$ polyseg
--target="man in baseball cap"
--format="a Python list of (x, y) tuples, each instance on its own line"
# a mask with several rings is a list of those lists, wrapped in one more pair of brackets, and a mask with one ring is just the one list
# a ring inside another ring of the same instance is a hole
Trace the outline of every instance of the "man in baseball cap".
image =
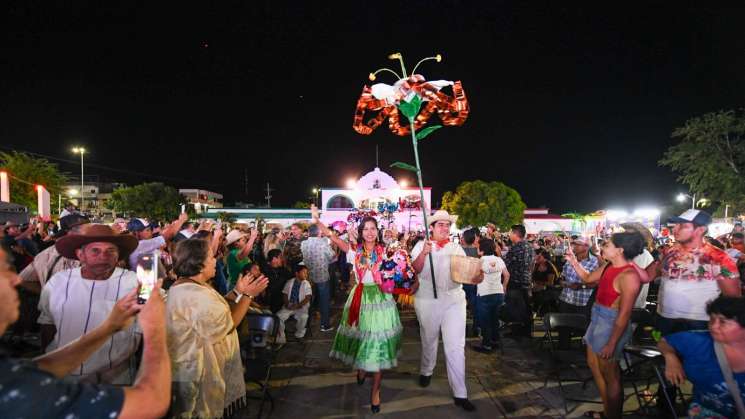
[(138, 239), (138, 246), (129, 256), (128, 260), (130, 268), (136, 266), (137, 259), (141, 254), (151, 252), (165, 246), (167, 241), (172, 240), (180, 230), (182, 225), (189, 219), (187, 213), (181, 213), (178, 219), (174, 221), (163, 230), (159, 236), (153, 237), (153, 229), (156, 227), (154, 223), (141, 218), (133, 218), (127, 224), (127, 230)]
[(706, 304), (720, 295), (737, 296), (741, 294), (739, 274), (735, 264), (724, 251), (703, 240), (712, 217), (706, 212), (695, 209), (689, 209), (680, 215), (670, 218), (668, 222), (673, 224), (673, 234), (676, 242), (665, 254), (661, 263), (652, 264), (647, 270), (652, 278), (661, 277), (658, 307), (659, 318), (657, 326), (663, 336), (680, 331), (707, 329), (709, 317), (706, 311)]
[(711, 224), (712, 218), (707, 212), (699, 210), (694, 209), (690, 209), (678, 216), (671, 217), (668, 221), (669, 224), (685, 224), (689, 223), (694, 225), (698, 227), (705, 227)]

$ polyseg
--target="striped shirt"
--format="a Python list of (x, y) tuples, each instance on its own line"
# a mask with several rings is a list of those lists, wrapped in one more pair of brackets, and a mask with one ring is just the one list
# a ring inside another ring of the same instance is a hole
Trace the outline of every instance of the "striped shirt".
[[(39, 304), (40, 315), (38, 321), (41, 324), (55, 325), (57, 334), (47, 348), (47, 352), (64, 346), (96, 328), (104, 322), (117, 302), (139, 285), (135, 272), (116, 268), (108, 280), (89, 280), (82, 277), (80, 268), (58, 272), (51, 277), (42, 291)], [(134, 380), (135, 373), (130, 366), (130, 360), (139, 345), (140, 337), (134, 324), (129, 327), (116, 333), (81, 365), (71, 372), (71, 376), (99, 383), (130, 385)]]

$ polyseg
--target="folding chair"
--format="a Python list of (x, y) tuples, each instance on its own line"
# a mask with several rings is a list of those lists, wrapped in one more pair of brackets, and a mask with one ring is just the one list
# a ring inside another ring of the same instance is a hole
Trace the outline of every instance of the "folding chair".
[[(651, 395), (650, 382), (656, 379), (661, 391), (657, 392), (663, 394), (668, 411), (676, 419), (678, 418), (675, 407), (675, 400), (670, 398), (669, 391), (669, 386), (660, 367), (664, 367), (664, 358), (659, 350), (654, 346), (645, 346), (627, 345), (624, 349), (624, 357), (628, 366), (622, 373), (622, 377), (628, 382), (632, 383), (639, 407), (639, 413), (647, 415), (652, 413), (650, 408), (655, 402), (648, 397)], [(652, 369), (655, 375), (642, 375), (641, 367), (647, 363)], [(647, 384), (643, 390), (647, 394), (642, 394), (639, 389), (637, 382), (646, 380)], [(676, 389), (676, 394), (684, 403), (684, 399), (680, 389)], [(640, 359), (638, 362), (633, 362), (633, 358)]]
[[(586, 388), (587, 383), (593, 379), (591, 373), (583, 376), (579, 370), (586, 365), (586, 353), (584, 349), (584, 344), (580, 344), (579, 348), (571, 349), (559, 349), (556, 341), (552, 335), (562, 328), (575, 336), (582, 336), (586, 332), (588, 321), (585, 315), (573, 313), (546, 313), (543, 324), (549, 346), (551, 367), (544, 383), (545, 388), (553, 376), (558, 384), (563, 402), (565, 413), (569, 414), (567, 401), (583, 403), (603, 403), (593, 400), (568, 398), (565, 393), (564, 384), (568, 382), (577, 382), (582, 383), (582, 389)], [(562, 378), (562, 371), (571, 371), (576, 378)]]
[(270, 414), (274, 407), (274, 400), (269, 391), (269, 381), (271, 377), (272, 367), (276, 353), (269, 341), (273, 342), (278, 333), (279, 319), (273, 314), (248, 313), (244, 319), (247, 325), (247, 334), (241, 340), (241, 354), (244, 364), (244, 377), (246, 381), (259, 385), (260, 397), (246, 397), (261, 401), (257, 418), (261, 418), (265, 401), (269, 400), (271, 407)]

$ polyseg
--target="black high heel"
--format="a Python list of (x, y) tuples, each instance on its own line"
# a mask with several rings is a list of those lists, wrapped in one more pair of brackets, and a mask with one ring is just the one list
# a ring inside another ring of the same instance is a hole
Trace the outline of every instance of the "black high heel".
[[(374, 414), (376, 414), (380, 412), (380, 408), (382, 403), (375, 405), (372, 402), (372, 395), (371, 397), (371, 412)], [(380, 390), (378, 390), (378, 393), (380, 399)]]
[(360, 375), (358, 371), (357, 376), (357, 382), (358, 386), (362, 386), (364, 384), (366, 377), (366, 373), (363, 373), (362, 378), (360, 378)]

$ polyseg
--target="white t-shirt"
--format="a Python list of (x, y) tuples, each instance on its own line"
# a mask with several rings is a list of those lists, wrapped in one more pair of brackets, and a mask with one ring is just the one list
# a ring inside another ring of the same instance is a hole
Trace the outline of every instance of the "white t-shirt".
[[(353, 271), (355, 278), (357, 275), (356, 266), (354, 266), (355, 262), (356, 255), (356, 251), (351, 249), (347, 253), (347, 263), (352, 264), (353, 266)], [(364, 277), (361, 279), (362, 284), (374, 284), (374, 278), (371, 271), (369, 269), (365, 271)], [(359, 278), (356, 279), (359, 281)]]
[[(298, 302), (302, 302), (307, 296), (312, 295), (312, 289), (311, 284), (307, 281), (303, 281), (300, 285)], [(289, 301), (294, 284), (297, 279), (293, 278), (286, 282), (283, 291), (283, 293), (287, 295)], [(310, 304), (306, 304), (298, 310), (306, 311), (307, 313)]]
[(132, 253), (129, 257), (129, 265), (130, 269), (135, 270), (137, 262), (139, 255), (146, 253), (152, 252), (160, 248), (166, 244), (165, 240), (162, 236), (158, 236), (153, 238), (145, 240), (140, 240), (136, 249)]
[[(451, 280), (450, 267), (450, 256), (455, 255), (466, 256), (462, 247), (454, 243), (450, 242), (440, 249), (435, 243), (432, 247), (432, 253), (438, 297), (443, 294), (463, 294), (462, 285)], [(433, 299), (434, 295), (432, 285), (432, 276), (429, 261), (429, 256), (426, 256), (424, 263), (423, 271), (419, 274), (419, 288), (416, 294), (416, 298), (429, 299)], [(418, 242), (412, 250), (411, 255), (412, 262), (421, 254), (424, 244), (424, 240)]]
[(506, 267), (504, 261), (499, 257), (495, 255), (481, 256), (482, 266), (482, 270), (484, 273), (484, 280), (477, 285), (477, 295), (482, 296), (496, 294), (503, 294), (504, 290), (502, 284), (502, 274)]
[[(654, 260), (654, 258), (645, 248), (642, 253), (634, 258), (632, 261), (634, 263), (641, 269), (646, 269)], [(640, 291), (633, 308), (645, 308), (649, 289), (649, 283), (641, 285)]]
[[(90, 280), (82, 278), (80, 268), (57, 272), (50, 278), (42, 290), (39, 305), (40, 314), (38, 323), (55, 325), (57, 332), (54, 339), (47, 348), (47, 352), (61, 347), (75, 340), (99, 326), (106, 320), (117, 301), (121, 299), (138, 286), (136, 274), (132, 271), (116, 268), (108, 280)], [(101, 383), (130, 385), (134, 381), (136, 370), (129, 367), (129, 361), (139, 345), (140, 335), (136, 331), (136, 327), (133, 323), (130, 327), (116, 333), (109, 339), (80, 366), (71, 372), (70, 376), (88, 376), (92, 374), (102, 374)]]

